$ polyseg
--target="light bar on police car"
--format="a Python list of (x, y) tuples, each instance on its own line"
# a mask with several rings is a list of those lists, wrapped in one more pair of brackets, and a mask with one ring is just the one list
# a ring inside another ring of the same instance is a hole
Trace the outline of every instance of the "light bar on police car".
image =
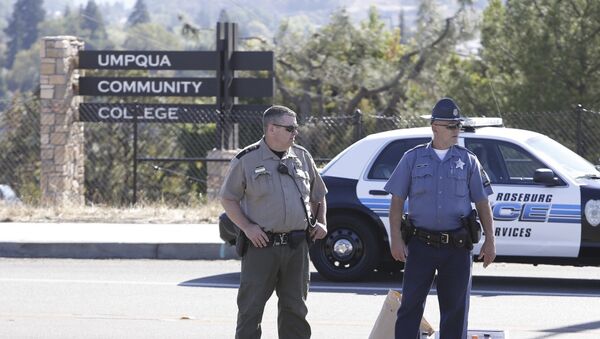
[(470, 127), (474, 128), (479, 127), (501, 127), (503, 126), (503, 122), (502, 118), (493, 117), (474, 117), (472, 118), (465, 118), (465, 119), (462, 124), (465, 127)]

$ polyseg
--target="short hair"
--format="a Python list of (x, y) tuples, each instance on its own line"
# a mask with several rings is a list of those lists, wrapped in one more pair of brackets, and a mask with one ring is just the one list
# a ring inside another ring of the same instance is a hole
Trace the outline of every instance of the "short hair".
[(294, 117), (294, 119), (298, 115), (292, 110), (287, 107), (278, 105), (274, 105), (265, 110), (263, 114), (263, 129), (266, 134), (267, 125), (278, 122), (282, 117), (286, 115)]

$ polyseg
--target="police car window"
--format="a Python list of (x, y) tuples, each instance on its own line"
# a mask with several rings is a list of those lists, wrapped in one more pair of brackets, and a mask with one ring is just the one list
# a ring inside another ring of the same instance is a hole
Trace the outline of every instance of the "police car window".
[(508, 175), (504, 166), (504, 162), (502, 161), (502, 157), (499, 153), (496, 141), (492, 140), (471, 138), (465, 138), (465, 147), (472, 151), (477, 156), (479, 161), (492, 183), (507, 183), (508, 179)]
[(405, 139), (393, 141), (384, 148), (374, 162), (368, 174), (367, 178), (369, 179), (388, 180), (404, 153), (408, 150), (418, 145), (426, 143), (430, 141), (430, 138), (418, 138), (414, 139)]
[(536, 169), (548, 167), (544, 165), (530, 154), (521, 148), (512, 144), (502, 143), (498, 145), (504, 161), (509, 178), (510, 183), (520, 183), (524, 182), (529, 183), (533, 183), (533, 176)]
[(573, 177), (576, 177), (586, 175), (598, 175), (599, 173), (597, 169), (589, 162), (568, 148), (554, 140), (546, 136), (538, 136), (527, 140), (526, 143), (534, 149), (536, 154), (543, 154), (544, 158), (548, 158), (552, 159), (559, 164), (561, 168)]

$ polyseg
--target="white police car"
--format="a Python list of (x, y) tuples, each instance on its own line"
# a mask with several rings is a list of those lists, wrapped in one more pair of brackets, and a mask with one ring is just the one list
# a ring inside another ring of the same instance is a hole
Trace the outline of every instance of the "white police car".
[[(594, 165), (547, 136), (527, 130), (503, 128), (500, 118), (472, 118), (465, 121), (459, 139), (459, 144), (473, 151), (478, 157), (491, 180), (494, 193), (490, 198), (493, 212), (498, 262), (600, 266), (600, 173)], [(328, 188), (327, 200), (328, 236), (311, 247), (311, 260), (322, 276), (332, 280), (350, 281), (362, 278), (375, 269), (396, 267), (389, 250), (389, 209), (391, 196), (382, 189), (404, 152), (431, 139), (431, 127), (424, 127), (389, 131), (371, 135), (351, 145), (328, 163), (321, 173)], [(482, 241), (473, 250), (478, 255)]]

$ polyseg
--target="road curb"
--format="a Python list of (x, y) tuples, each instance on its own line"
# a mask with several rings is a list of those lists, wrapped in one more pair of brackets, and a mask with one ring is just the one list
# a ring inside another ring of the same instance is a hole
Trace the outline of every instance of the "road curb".
[(234, 247), (223, 242), (220, 238), (217, 224), (145, 224), (93, 223), (22, 223), (18, 222), (0, 223), (0, 257), (21, 258), (62, 258), (85, 259), (157, 259), (204, 260), (238, 259)]
[(217, 260), (240, 259), (235, 252), (235, 248), (224, 243), (220, 244), (204, 243), (199, 244), (177, 243), (146, 244), (142, 243), (13, 243), (5, 242), (0, 244), (0, 257), (21, 258), (62, 258), (85, 259), (166, 259), (189, 260)]

